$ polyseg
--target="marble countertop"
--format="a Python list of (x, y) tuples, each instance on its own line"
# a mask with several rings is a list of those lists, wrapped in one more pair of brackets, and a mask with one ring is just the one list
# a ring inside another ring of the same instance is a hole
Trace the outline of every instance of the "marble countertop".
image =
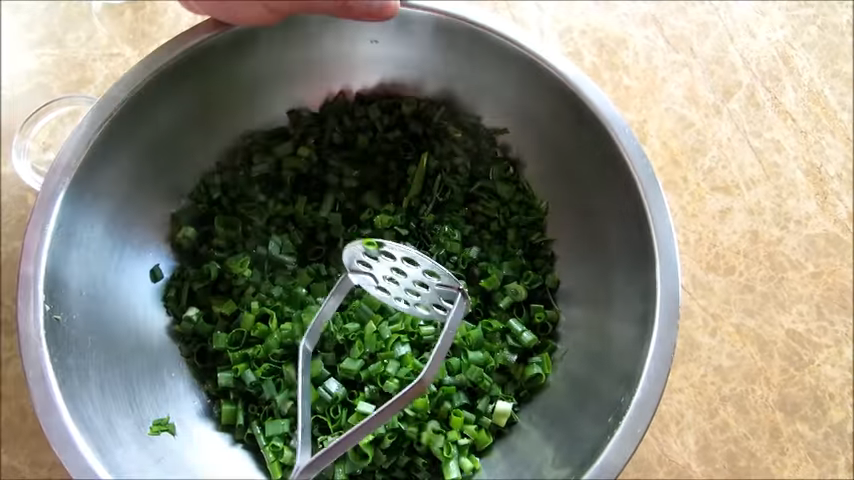
[[(666, 192), (677, 231), (683, 277), (680, 333), (672, 373), (660, 408), (640, 448), (624, 472), (623, 478), (852, 478), (852, 139), (852, 3), (748, 2), (477, 2), (478, 6), (508, 18), (543, 41), (560, 47), (566, 56), (596, 81), (624, 114), (645, 149)], [(67, 477), (43, 435), (31, 408), (17, 350), (14, 301), (21, 241), (35, 193), (19, 180), (10, 164), (10, 148), (15, 129), (31, 110), (57, 95), (72, 93), (102, 94), (125, 71), (155, 47), (202, 19), (169, 2), (93, 6), (85, 2), (2, 2), (2, 346), (2, 478)]]

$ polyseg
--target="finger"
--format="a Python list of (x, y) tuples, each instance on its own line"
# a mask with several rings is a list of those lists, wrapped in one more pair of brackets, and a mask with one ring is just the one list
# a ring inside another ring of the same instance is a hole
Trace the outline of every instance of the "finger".
[(300, 13), (330, 15), (343, 18), (368, 21), (380, 21), (389, 19), (395, 16), (399, 9), (399, 0), (262, 0), (258, 1), (246, 0), (219, 1), (215, 0), (179, 0), (182, 5), (193, 13), (210, 16), (224, 22), (239, 25), (269, 25), (274, 24), (291, 15)]

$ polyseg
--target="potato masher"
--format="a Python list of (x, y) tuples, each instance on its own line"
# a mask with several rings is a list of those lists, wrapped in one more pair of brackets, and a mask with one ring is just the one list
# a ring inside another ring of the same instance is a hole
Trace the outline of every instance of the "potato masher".
[[(392, 416), (403, 409), (428, 389), (453, 342), (454, 336), (470, 305), (469, 297), (463, 284), (446, 269), (424, 254), (406, 245), (379, 239), (363, 239), (348, 243), (343, 250), (342, 258), (346, 272), (337, 282), (317, 312), (300, 343), (298, 365), (298, 414), (296, 462), (291, 474), (291, 480), (312, 478), (357, 444), (365, 437), (390, 420)], [(414, 381), (391, 399), (316, 454), (312, 456), (311, 433), (311, 390), (310, 367), (312, 353), (328, 320), (334, 315), (343, 300), (354, 286), (362, 287), (366, 292), (391, 308), (418, 318), (443, 323), (444, 327), (426, 365)]]

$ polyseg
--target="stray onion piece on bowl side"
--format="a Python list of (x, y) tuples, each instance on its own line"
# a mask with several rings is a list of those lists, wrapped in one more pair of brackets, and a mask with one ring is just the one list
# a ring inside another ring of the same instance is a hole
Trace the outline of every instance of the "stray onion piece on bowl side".
[[(168, 281), (164, 302), (173, 319), (182, 354), (194, 365), (224, 429), (261, 451), (271, 477), (280, 479), (294, 462), (297, 345), (325, 295), (342, 272), (339, 255), (344, 244), (359, 237), (382, 238), (408, 244), (428, 254), (466, 283), (473, 304), (430, 391), (338, 460), (330, 473), (335, 478), (431, 478), (441, 473), (446, 480), (471, 476), (480, 469), (479, 455), (515, 422), (514, 410), (548, 381), (555, 344), (554, 328), (560, 316), (551, 297), (558, 286), (550, 240), (545, 235), (546, 204), (538, 200), (520, 172), (520, 164), (496, 138), (505, 131), (484, 127), (478, 118), (437, 100), (377, 94), (338, 95), (314, 112), (302, 109), (288, 111), (289, 126), (247, 134), (190, 194), (190, 202), (172, 216), (172, 244), (180, 262)], [(327, 325), (312, 361), (313, 399), (313, 438), (320, 449), (376, 409), (417, 376), (439, 334), (437, 325), (392, 310), (360, 290), (350, 295)]]
[(149, 429), (148, 436), (159, 436), (163, 433), (168, 433), (174, 437), (176, 434), (176, 427), (174, 423), (170, 421), (170, 416), (167, 415), (166, 417), (160, 418), (153, 420)]

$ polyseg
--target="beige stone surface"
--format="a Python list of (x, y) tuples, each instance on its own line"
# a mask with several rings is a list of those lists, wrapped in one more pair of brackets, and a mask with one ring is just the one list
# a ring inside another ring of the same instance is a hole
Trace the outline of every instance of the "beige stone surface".
[[(831, 2), (518, 2), (484, 2), (476, 4), (513, 21), (540, 40), (555, 46), (597, 82), (625, 115), (647, 152), (667, 194), (678, 236), (683, 277), (683, 303), (679, 340), (671, 377), (657, 416), (623, 478), (853, 478), (852, 459), (852, 93), (852, 3)], [(94, 6), (84, 2), (3, 2), (2, 7), (2, 342), (2, 478), (40, 478), (68, 476), (45, 440), (31, 408), (17, 350), (14, 313), (15, 279), (22, 235), (35, 195), (16, 176), (10, 164), (10, 147), (15, 128), (32, 109), (60, 93), (101, 94), (125, 71), (155, 47), (201, 19), (170, 2)]]

